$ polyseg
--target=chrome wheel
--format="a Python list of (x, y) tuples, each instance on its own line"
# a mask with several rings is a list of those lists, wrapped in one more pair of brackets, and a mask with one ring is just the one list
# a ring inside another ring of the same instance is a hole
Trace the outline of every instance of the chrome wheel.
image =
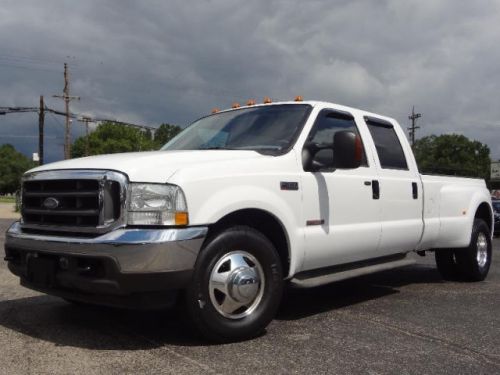
[(262, 267), (256, 258), (247, 252), (243, 251), (233, 251), (225, 255), (217, 261), (210, 274), (209, 287), (210, 300), (216, 311), (225, 317), (231, 319), (240, 319), (251, 314), (257, 307), (261, 301), (264, 291), (265, 282), (264, 273)]
[(481, 232), (478, 235), (476, 243), (477, 255), (476, 254), (478, 266), (482, 268), (486, 265), (486, 264), (488, 260), (488, 242), (485, 234)]

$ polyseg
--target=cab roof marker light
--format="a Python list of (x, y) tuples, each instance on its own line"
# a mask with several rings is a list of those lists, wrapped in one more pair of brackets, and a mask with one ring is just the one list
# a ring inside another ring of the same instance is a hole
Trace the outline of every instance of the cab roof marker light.
[(220, 112), (220, 109), (216, 107), (212, 109), (211, 113), (214, 114)]
[(234, 102), (232, 105), (232, 107), (233, 109), (240, 108), (240, 104), (238, 102)]
[(256, 101), (253, 99), (249, 99), (246, 104), (248, 106), (252, 106), (256, 104)]
[(265, 98), (264, 96), (263, 102), (264, 104), (268, 104), (272, 103), (272, 102), (271, 98), (266, 96)]
[(303, 101), (303, 97), (299, 95), (295, 97), (294, 101), (298, 102), (302, 102)]

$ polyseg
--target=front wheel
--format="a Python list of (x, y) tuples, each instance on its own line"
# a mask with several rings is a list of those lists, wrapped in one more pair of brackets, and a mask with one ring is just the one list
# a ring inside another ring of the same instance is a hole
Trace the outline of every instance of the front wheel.
[(223, 231), (213, 237), (202, 249), (196, 263), (192, 282), (186, 293), (187, 310), (197, 327), (203, 335), (213, 341), (226, 342), (251, 338), (261, 333), (274, 317), (282, 297), (283, 279), (281, 263), (277, 252), (270, 240), (261, 233), (249, 227), (237, 226)]

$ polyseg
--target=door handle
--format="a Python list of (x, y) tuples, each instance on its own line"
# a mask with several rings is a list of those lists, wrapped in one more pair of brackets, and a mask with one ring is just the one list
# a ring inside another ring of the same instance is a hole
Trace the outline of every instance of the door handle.
[(413, 199), (418, 199), (418, 186), (416, 182), (412, 182), (412, 191)]
[(372, 195), (373, 199), (378, 200), (380, 197), (380, 190), (379, 181), (377, 180), (372, 180)]

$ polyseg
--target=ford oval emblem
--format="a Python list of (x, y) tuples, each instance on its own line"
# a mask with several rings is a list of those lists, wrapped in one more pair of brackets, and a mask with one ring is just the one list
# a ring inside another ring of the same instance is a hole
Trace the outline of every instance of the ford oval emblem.
[(47, 197), (43, 202), (43, 207), (49, 209), (56, 209), (59, 205), (59, 201), (55, 198), (51, 197)]

